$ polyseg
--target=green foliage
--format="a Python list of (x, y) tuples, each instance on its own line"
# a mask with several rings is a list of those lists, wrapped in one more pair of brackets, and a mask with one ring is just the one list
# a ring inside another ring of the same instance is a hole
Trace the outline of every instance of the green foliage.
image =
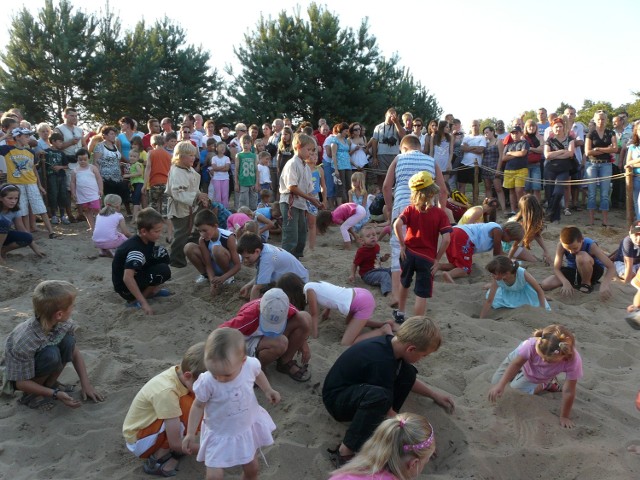
[(242, 65), (240, 73), (236, 75), (231, 69), (227, 71), (233, 79), (229, 87), (228, 116), (237, 119), (252, 119), (260, 122), (285, 115), (296, 120), (306, 119), (314, 122), (322, 116), (332, 123), (340, 121), (357, 121), (371, 125), (379, 123), (388, 107), (395, 106), (401, 115), (406, 110), (425, 119), (437, 118), (441, 112), (436, 100), (407, 70), (399, 66), (399, 58), (395, 55), (388, 59), (381, 56), (374, 37), (369, 35), (367, 20), (363, 20), (357, 32), (350, 28), (340, 29), (339, 17), (312, 2), (307, 9), (308, 20), (302, 18), (299, 8), (292, 16), (283, 10), (275, 19), (261, 17), (254, 31), (245, 35), (243, 45), (233, 50)]
[(480, 121), (480, 132), (484, 132), (483, 131), (485, 127), (490, 126), (494, 128), (495, 129), (498, 119), (494, 117), (491, 117), (487, 118), (478, 120)]
[(74, 11), (68, 0), (63, 0), (55, 7), (52, 0), (47, 0), (35, 19), (25, 7), (11, 22), (11, 39), (7, 48), (0, 56), (7, 68), (0, 70), (0, 104), (4, 106), (14, 105), (22, 109), (25, 116), (33, 120), (56, 123), (62, 120), (62, 112), (67, 105), (76, 105), (84, 119), (104, 123), (112, 123), (122, 116), (130, 116), (139, 120), (141, 127), (150, 116), (169, 116), (175, 118), (186, 111), (212, 114), (217, 93), (221, 90), (222, 82), (216, 71), (208, 67), (210, 55), (201, 48), (187, 45), (185, 31), (165, 18), (148, 28), (142, 20), (133, 30), (122, 34), (120, 21), (109, 9), (100, 17)]
[(556, 108), (555, 113), (559, 116), (560, 116), (564, 115), (564, 111), (568, 108), (573, 107), (573, 106), (563, 101), (562, 101), (558, 108)]
[(592, 120), (596, 111), (600, 110), (604, 110), (607, 114), (608, 119), (607, 123), (607, 127), (611, 129), (611, 119), (614, 115), (614, 111), (613, 107), (611, 103), (602, 101), (594, 102), (588, 99), (585, 99), (582, 108), (577, 112), (576, 121), (580, 121), (586, 125)]
[(537, 111), (531, 110), (527, 110), (529, 111), (524, 111), (521, 116), (521, 117), (524, 123), (525, 122), (530, 119), (531, 119), (537, 122)]

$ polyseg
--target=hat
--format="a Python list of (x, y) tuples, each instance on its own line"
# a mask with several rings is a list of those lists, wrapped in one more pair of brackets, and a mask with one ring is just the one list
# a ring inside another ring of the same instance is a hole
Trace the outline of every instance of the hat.
[(409, 186), (411, 190), (416, 191), (421, 190), (428, 187), (434, 183), (433, 177), (428, 171), (422, 171), (415, 174), (410, 178), (409, 182)]
[(30, 130), (26, 128), (14, 128), (12, 131), (12, 137), (16, 137), (20, 135), (32, 135), (35, 133)]
[(630, 230), (629, 232), (635, 234), (640, 233), (640, 222), (635, 222), (635, 223), (631, 225)]
[(510, 131), (510, 133), (519, 132), (521, 133), (523, 131), (521, 127), (519, 125), (515, 125), (517, 126), (512, 127)]
[(230, 126), (226, 123), (221, 123), (217, 124), (217, 125), (219, 129), (226, 128), (230, 128)]
[(266, 292), (260, 301), (260, 307), (259, 330), (264, 336), (278, 336), (282, 334), (286, 328), (289, 308), (289, 299), (285, 292), (279, 288), (272, 288)]

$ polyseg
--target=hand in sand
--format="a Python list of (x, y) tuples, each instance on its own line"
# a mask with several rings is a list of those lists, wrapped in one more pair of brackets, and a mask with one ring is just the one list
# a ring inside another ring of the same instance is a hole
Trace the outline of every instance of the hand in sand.
[(81, 392), (82, 398), (85, 401), (89, 399), (93, 400), (95, 404), (96, 403), (104, 401), (104, 396), (95, 390), (95, 388), (91, 385), (82, 388)]
[(148, 303), (148, 302), (145, 301), (144, 303), (141, 303), (141, 308), (145, 314), (146, 315), (152, 315), (154, 314), (153, 310)]
[(603, 301), (607, 301), (612, 298), (612, 294), (610, 288), (608, 284), (602, 284), (600, 288), (600, 292), (599, 295), (601, 300)]
[(309, 346), (307, 341), (305, 340), (301, 346), (297, 353), (301, 354), (301, 359), (302, 363), (306, 365), (310, 361), (311, 353)]
[(453, 400), (451, 397), (437, 393), (433, 397), (434, 402), (444, 409), (447, 413), (452, 414), (455, 410), (455, 405)]
[(570, 297), (573, 295), (574, 291), (573, 286), (568, 282), (564, 283), (561, 288), (561, 294), (564, 296)]
[(499, 385), (495, 385), (489, 391), (488, 398), (492, 403), (496, 403), (497, 399), (501, 397), (504, 391), (504, 388)]
[(244, 299), (248, 299), (250, 295), (250, 293), (252, 286), (251, 284), (246, 284), (240, 289), (239, 293), (239, 297)]
[(82, 402), (71, 397), (68, 393), (60, 391), (57, 395), (57, 399), (61, 401), (62, 403), (68, 407), (73, 408), (78, 408), (82, 406)]
[(351, 283), (355, 283), (355, 277), (356, 276), (352, 275), (348, 277), (348, 282)]

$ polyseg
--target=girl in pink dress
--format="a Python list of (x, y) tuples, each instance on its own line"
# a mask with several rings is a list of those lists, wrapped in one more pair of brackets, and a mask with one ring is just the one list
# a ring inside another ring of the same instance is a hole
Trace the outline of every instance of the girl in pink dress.
[(223, 478), (223, 469), (240, 465), (243, 469), (243, 478), (249, 480), (258, 479), (258, 465), (257, 452), (261, 447), (273, 444), (272, 432), (276, 427), (266, 410), (258, 404), (254, 391), (254, 383), (262, 390), (273, 405), (280, 401), (280, 394), (271, 387), (258, 360), (245, 354), (245, 338), (239, 330), (228, 328), (218, 328), (209, 335), (205, 348), (205, 365), (208, 371), (200, 375), (193, 385), (193, 391), (196, 397), (190, 412), (187, 431), (183, 443), (183, 450), (188, 453), (196, 450), (195, 431), (203, 416), (197, 460), (205, 463), (207, 469), (206, 480), (218, 480)]
[(359, 241), (359, 237), (357, 233), (362, 226), (361, 221), (367, 217), (367, 210), (362, 205), (358, 205), (354, 203), (344, 203), (338, 207), (332, 212), (325, 210), (319, 211), (316, 220), (316, 226), (319, 233), (324, 234), (330, 225), (340, 225), (340, 231), (342, 235), (345, 250), (349, 250), (351, 245), (351, 240)]

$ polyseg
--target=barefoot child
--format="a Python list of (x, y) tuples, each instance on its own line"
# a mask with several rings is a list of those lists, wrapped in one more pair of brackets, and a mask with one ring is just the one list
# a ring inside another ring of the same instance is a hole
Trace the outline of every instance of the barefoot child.
[[(373, 226), (363, 228), (361, 236), (362, 240), (362, 244), (358, 249), (351, 265), (351, 273), (348, 279), (351, 283), (355, 282), (356, 271), (358, 270), (360, 276), (366, 284), (374, 286), (380, 286), (381, 292), (383, 296), (387, 296), (392, 289), (390, 268), (382, 268), (380, 264), (388, 260), (391, 255), (388, 253), (380, 257), (380, 246), (378, 242), (376, 231)], [(395, 303), (393, 297), (389, 303)]]
[(98, 168), (94, 165), (89, 165), (89, 152), (84, 149), (80, 149), (76, 152), (76, 156), (78, 167), (72, 171), (71, 180), (71, 194), (79, 210), (85, 217), (89, 226), (89, 231), (93, 230), (95, 226), (96, 217), (101, 208), (100, 199), (103, 193), (103, 182)]
[[(337, 309), (341, 314), (346, 316), (345, 322), (347, 326), (340, 345), (352, 345), (367, 338), (392, 334), (391, 326), (387, 323), (371, 320), (375, 306), (375, 300), (369, 290), (358, 288), (347, 288), (338, 286), (325, 282), (309, 282), (305, 283), (296, 275), (292, 273), (286, 273), (276, 282), (276, 287), (280, 288), (288, 295), (290, 303), (300, 310), (304, 310), (308, 304), (311, 317), (311, 333), (314, 338), (318, 338), (318, 327), (320, 310), (324, 309), (322, 316), (323, 320), (327, 319), (332, 309)], [(365, 326), (375, 329), (365, 333), (361, 333)]]
[(517, 308), (524, 305), (529, 305), (542, 308), (547, 311), (551, 310), (549, 305), (544, 296), (544, 292), (536, 280), (524, 268), (520, 267), (518, 262), (505, 256), (496, 256), (487, 264), (486, 268), (492, 275), (491, 287), (486, 295), (486, 300), (480, 312), (480, 318), (485, 318), (489, 312), (491, 308)]
[(316, 220), (317, 229), (320, 234), (324, 234), (330, 225), (340, 225), (340, 231), (344, 242), (343, 249), (350, 250), (352, 240), (356, 241), (360, 238), (356, 232), (358, 224), (367, 217), (367, 213), (365, 207), (351, 203), (344, 203), (336, 208), (333, 212), (326, 210), (319, 211)]
[(433, 428), (425, 417), (411, 413), (401, 413), (392, 418), (385, 419), (376, 429), (371, 437), (363, 446), (359, 453), (346, 465), (333, 472), (329, 480), (363, 480), (375, 478), (393, 480), (417, 478), (435, 452), (436, 447)]
[[(600, 297), (604, 302), (611, 297), (610, 284), (616, 274), (616, 270), (612, 262), (608, 257), (592, 239), (583, 236), (581, 231), (576, 226), (568, 226), (561, 230), (554, 261), (554, 275), (543, 280), (541, 284), (542, 289), (546, 291), (561, 287), (562, 296), (572, 296), (575, 288), (581, 292), (588, 294), (592, 292), (595, 284), (603, 277), (600, 289)], [(567, 266), (563, 266), (563, 261), (566, 256)]]
[[(242, 466), (244, 479), (257, 479), (259, 467), (258, 458), (258, 450), (273, 443), (272, 433), (276, 427), (266, 410), (259, 405), (254, 390), (254, 383), (262, 390), (271, 404), (280, 403), (280, 394), (271, 387), (257, 359), (246, 355), (244, 337), (238, 330), (231, 328), (218, 328), (209, 335), (205, 349), (204, 360), (207, 371), (200, 376), (193, 386), (196, 399), (191, 409), (185, 437), (182, 443), (183, 449), (186, 453), (193, 453), (197, 450), (197, 460), (205, 463), (207, 470), (206, 476), (207, 480), (223, 479), (224, 469), (236, 466)], [(195, 433), (204, 413), (204, 419), (201, 432), (199, 449), (195, 440)]]
[(433, 390), (417, 377), (417, 370), (413, 364), (438, 350), (442, 341), (440, 330), (429, 317), (411, 317), (402, 324), (394, 336), (388, 335), (368, 339), (351, 346), (340, 355), (329, 371), (324, 381), (322, 395), (324, 405), (333, 418), (340, 422), (351, 421), (341, 444), (330, 452), (336, 466), (341, 466), (353, 457), (354, 453), (360, 450), (380, 423), (390, 416), (395, 416), (402, 407), (410, 392), (433, 399), (440, 406), (450, 413), (454, 411), (454, 401), (447, 395)]
[[(4, 264), (7, 252), (20, 248), (28, 246), (32, 249), (34, 253), (40, 257), (44, 257), (45, 254), (33, 240), (32, 234), (27, 231), (25, 226), (19, 213), (19, 207), (20, 189), (16, 186), (12, 184), (3, 184), (0, 188), (0, 264)], [(15, 225), (15, 229), (10, 228)]]
[(112, 257), (115, 250), (131, 236), (123, 215), (120, 213), (122, 202), (121, 196), (114, 194), (107, 194), (104, 199), (105, 206), (96, 218), (92, 239), (96, 248), (100, 249), (100, 257)]
[[(577, 381), (583, 376), (582, 361), (578, 352), (575, 348), (575, 337), (566, 327), (559, 325), (552, 325), (534, 331), (532, 337), (524, 341), (506, 357), (495, 373), (492, 379), (493, 386), (490, 390), (488, 396), (490, 401), (495, 403), (502, 395), (507, 384), (516, 389), (529, 394), (539, 394), (545, 391), (557, 392), (562, 389), (562, 404), (560, 414), (560, 425), (565, 428), (572, 428), (576, 425), (570, 418), (571, 409), (575, 398)], [(566, 380), (561, 389), (555, 377), (561, 373), (566, 373)]]
[[(139, 458), (147, 459), (142, 468), (146, 474), (168, 477), (176, 475), (179, 459), (186, 453), (182, 448), (183, 432), (187, 429), (190, 410), (194, 400), (193, 385), (200, 375), (205, 372), (204, 357), (205, 343), (201, 342), (190, 347), (185, 354), (180, 364), (172, 366), (148, 381), (136, 395), (124, 420), (123, 431), (127, 449)], [(198, 446), (194, 443), (191, 448), (195, 452)]]
[[(439, 189), (430, 173), (426, 171), (415, 173), (409, 180), (409, 186), (411, 190), (411, 202), (397, 218), (394, 224), (394, 230), (400, 245), (401, 275), (401, 288), (399, 294), (398, 309), (393, 312), (394, 320), (398, 323), (404, 322), (408, 290), (416, 273), (414, 315), (419, 316), (426, 314), (426, 299), (432, 297), (433, 283), (433, 276), (438, 271), (440, 260), (445, 253), (450, 242), (451, 226), (445, 211), (433, 205), (433, 201), (439, 194)], [(438, 248), (438, 237), (442, 235), (442, 240)], [(406, 235), (404, 228), (406, 224)]]
[(2, 384), (2, 392), (17, 390), (23, 391), (23, 395), (19, 402), (32, 408), (51, 406), (57, 399), (70, 408), (80, 407), (83, 403), (69, 395), (74, 387), (59, 383), (58, 379), (66, 364), (71, 360), (80, 380), (83, 401), (90, 397), (94, 402), (103, 401), (103, 397), (94, 388), (90, 382), (83, 357), (76, 344), (74, 332), (75, 324), (70, 320), (78, 291), (73, 285), (65, 281), (49, 280), (38, 283), (33, 294), (34, 317), (17, 325), (6, 340), (3, 364), (7, 367)]
[(128, 302), (127, 306), (142, 309), (146, 315), (152, 315), (153, 311), (146, 300), (155, 297), (165, 297), (170, 295), (169, 291), (162, 288), (163, 284), (171, 278), (171, 270), (169, 266), (169, 255), (164, 247), (154, 245), (162, 234), (164, 223), (162, 216), (150, 207), (140, 211), (138, 216), (137, 223), (138, 234), (133, 236), (123, 243), (116, 250), (112, 264), (112, 281), (115, 291)]

